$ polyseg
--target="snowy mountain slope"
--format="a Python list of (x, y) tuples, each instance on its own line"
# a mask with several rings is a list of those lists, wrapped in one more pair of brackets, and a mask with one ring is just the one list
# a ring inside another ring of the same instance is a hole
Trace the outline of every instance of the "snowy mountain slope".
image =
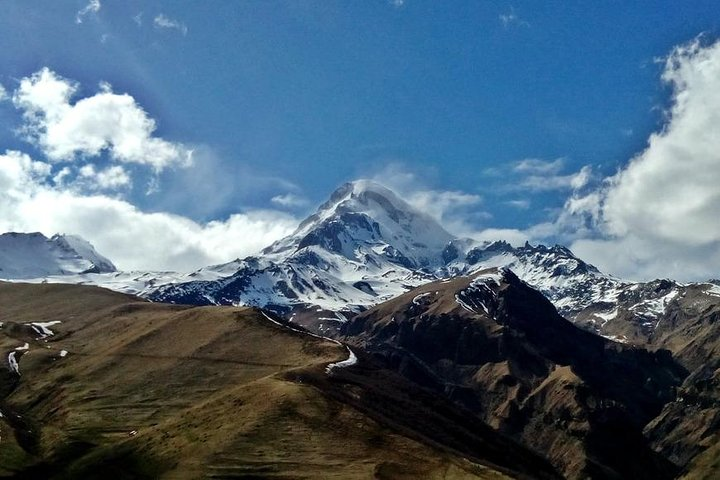
[(607, 337), (618, 341), (669, 349), (675, 351), (694, 341), (693, 325), (708, 312), (720, 308), (720, 287), (712, 283), (697, 283), (683, 284), (667, 279), (648, 282), (628, 284), (619, 289), (615, 302), (592, 304), (570, 317), (578, 326), (595, 331)]
[(318, 208), (317, 212), (306, 219), (292, 235), (280, 240), (262, 251), (262, 255), (275, 261), (284, 260), (306, 247), (315, 246), (354, 261), (362, 261), (369, 255), (379, 255), (408, 268), (438, 267), (442, 262), (441, 250), (454, 238), (432, 218), (411, 206), (388, 189), (370, 180), (359, 180), (342, 185), (332, 194), (329, 200)]
[(0, 235), (0, 279), (28, 279), (50, 275), (64, 275), (68, 274), (113, 272), (117, 270), (110, 260), (99, 254), (89, 242), (77, 236), (69, 235), (55, 235), (49, 239), (40, 233), (19, 233), (11, 232)]
[[(436, 222), (397, 197), (393, 192), (373, 182), (363, 180), (343, 185), (289, 236), (274, 243), (257, 256), (216, 267), (226, 272), (236, 269), (235, 274), (219, 279), (198, 278), (190, 282), (166, 283), (147, 295), (153, 300), (185, 303), (253, 305), (267, 308), (326, 333), (353, 315), (429, 281), (454, 277), (493, 267), (509, 268), (522, 280), (545, 295), (563, 315), (587, 329), (620, 341), (645, 341), (681, 285), (669, 286), (661, 282), (635, 283), (623, 281), (603, 273), (562, 246), (525, 245), (516, 248), (505, 242), (485, 242), (454, 238)], [(618, 311), (626, 311), (621, 317), (622, 329), (613, 324)]]
[(47, 283), (92, 285), (124, 293), (146, 297), (163, 285), (185, 283), (197, 281), (216, 281), (231, 275), (236, 272), (241, 264), (240, 259), (224, 264), (204, 267), (191, 273), (182, 273), (171, 271), (115, 271), (103, 273), (86, 272), (66, 274), (55, 274), (32, 278), (14, 279), (7, 279), (11, 281), (20, 280), (24, 283)]
[(324, 313), (312, 316), (330, 321), (344, 321), (344, 317), (396, 296), (416, 286), (436, 278), (431, 272), (443, 266), (442, 250), (453, 237), (431, 218), (415, 209), (384, 187), (369, 181), (358, 181), (341, 186), (319, 210), (303, 222), (293, 234), (268, 247), (257, 257), (250, 257), (240, 262), (234, 275), (218, 281), (200, 281), (162, 287), (149, 296), (154, 300), (190, 303), (241, 304), (262, 306), (283, 314)]
[[(342, 186), (289, 236), (274, 243), (258, 255), (204, 268), (191, 273), (159, 272), (128, 272), (94, 273), (115, 270), (111, 263), (98, 255), (90, 245), (77, 237), (57, 236), (49, 240), (40, 235), (26, 234), (31, 240), (18, 241), (22, 234), (5, 234), (0, 247), (0, 277), (18, 278), (32, 282), (73, 283), (90, 284), (144, 296), (152, 300), (180, 303), (249, 305), (267, 308), (323, 333), (328, 333), (351, 316), (430, 281), (465, 275), (484, 268), (507, 267), (529, 285), (544, 294), (564, 316), (582, 327), (621, 342), (647, 343), (658, 325), (662, 325), (674, 311), (670, 306), (683, 299), (688, 288), (709, 294), (691, 296), (719, 303), (720, 287), (709, 285), (683, 285), (666, 280), (643, 283), (626, 282), (605, 274), (575, 256), (565, 247), (526, 244), (516, 248), (505, 242), (487, 242), (455, 238), (430, 217), (414, 208), (385, 187), (367, 180), (359, 180)], [(48, 247), (40, 253), (29, 253), (28, 245), (33, 242)]]
[(566, 316), (571, 316), (593, 305), (614, 303), (620, 291), (630, 284), (600, 272), (598, 269), (576, 257), (569, 249), (558, 245), (547, 247), (543, 245), (533, 246), (527, 243), (523, 246), (515, 248), (506, 242), (500, 241), (473, 246), (462, 253), (452, 243), (446, 250), (447, 265), (438, 272), (438, 276), (449, 277), (467, 274), (475, 270), (496, 267), (510, 268), (519, 278), (540, 291)]

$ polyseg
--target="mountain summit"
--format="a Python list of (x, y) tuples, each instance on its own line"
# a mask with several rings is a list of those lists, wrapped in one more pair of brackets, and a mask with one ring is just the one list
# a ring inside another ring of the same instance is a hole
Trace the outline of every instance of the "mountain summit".
[(285, 258), (303, 248), (315, 246), (351, 260), (361, 260), (370, 250), (397, 262), (408, 268), (437, 267), (442, 263), (441, 251), (453, 237), (436, 221), (398, 197), (394, 192), (379, 184), (369, 180), (358, 180), (343, 185), (332, 194), (327, 202), (320, 206), (316, 212), (302, 222), (294, 233), (263, 250), (262, 254), (276, 257)]
[(261, 306), (289, 316), (298, 321), (311, 311), (313, 319), (325, 325), (344, 321), (346, 315), (355, 313), (405, 292), (409, 289), (436, 278), (433, 273), (444, 265), (443, 250), (454, 238), (428, 215), (420, 211), (383, 186), (369, 180), (360, 180), (342, 185), (313, 215), (302, 222), (294, 233), (263, 250), (259, 256), (249, 257), (233, 264), (237, 271), (230, 277), (215, 281), (199, 281), (161, 287), (151, 296), (154, 300), (193, 303), (240, 304)]

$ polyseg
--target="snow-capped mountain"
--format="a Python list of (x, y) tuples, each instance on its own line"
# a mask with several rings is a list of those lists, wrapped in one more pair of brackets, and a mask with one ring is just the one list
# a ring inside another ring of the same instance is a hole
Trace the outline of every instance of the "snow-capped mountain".
[(719, 287), (708, 284), (682, 285), (668, 280), (640, 283), (623, 281), (601, 272), (562, 246), (525, 245), (516, 248), (505, 242), (487, 242), (456, 238), (425, 213), (419, 211), (385, 187), (367, 180), (359, 180), (342, 186), (289, 236), (274, 243), (257, 255), (223, 264), (206, 267), (191, 273), (161, 272), (115, 272), (112, 264), (81, 239), (71, 236), (56, 236), (49, 240), (39, 234), (6, 234), (0, 237), (0, 278), (21, 278), (25, 281), (91, 284), (143, 296), (153, 300), (179, 303), (252, 305), (267, 308), (321, 332), (332, 332), (349, 317), (430, 281), (466, 275), (485, 268), (505, 267), (550, 299), (562, 315), (587, 329), (621, 342), (648, 343), (653, 336), (656, 328), (671, 317), (685, 298), (720, 303)]
[(78, 236), (56, 234), (49, 239), (40, 233), (21, 233), (11, 232), (0, 235), (0, 279), (30, 279), (50, 275), (61, 275), (87, 273), (102, 273), (115, 272), (116, 268), (111, 261), (98, 253), (90, 243)]
[(411, 206), (388, 189), (376, 183), (366, 180), (359, 180), (344, 184), (331, 195), (329, 200), (318, 208), (317, 212), (304, 220), (293, 234), (276, 242), (262, 251), (262, 255), (275, 261), (285, 260), (300, 250), (309, 247), (316, 247), (352, 261), (364, 262), (369, 256), (386, 258), (409, 269), (431, 268), (439, 266), (443, 263), (441, 251), (454, 237), (444, 230), (434, 219)]
[(362, 180), (342, 185), (315, 213), (302, 222), (294, 233), (268, 247), (260, 255), (232, 263), (238, 269), (232, 276), (214, 281), (198, 281), (162, 286), (150, 295), (153, 300), (188, 303), (245, 304), (265, 307), (322, 330), (335, 327), (347, 317), (401, 294), (421, 284), (438, 279), (453, 277), (489, 267), (508, 267), (529, 284), (543, 293), (566, 315), (571, 316), (593, 305), (612, 303), (618, 289), (627, 284), (602, 273), (576, 257), (565, 247), (525, 246), (516, 248), (505, 242), (484, 242), (455, 238), (430, 217), (413, 207), (386, 188), (373, 182)]
[(386, 188), (369, 181), (362, 180), (343, 185), (311, 216), (300, 224), (294, 233), (266, 248), (259, 256), (247, 258), (239, 262), (237, 272), (230, 277), (216, 281), (200, 281), (162, 287), (150, 296), (154, 300), (195, 303), (259, 305), (284, 314), (302, 315), (311, 311), (321, 321), (344, 321), (345, 315), (359, 312), (370, 306), (394, 297), (416, 286), (436, 278), (433, 272), (444, 265), (442, 252), (453, 237), (430, 217), (414, 208)]
[[(521, 247), (512, 247), (509, 243), (501, 241), (476, 245), (469, 244), (468, 240), (461, 240), (450, 243), (444, 252), (447, 263), (439, 272), (438, 276), (449, 277), (468, 274), (479, 269), (498, 267), (509, 268), (521, 279), (544, 294), (564, 316), (572, 316), (592, 305), (614, 302), (619, 290), (629, 284), (601, 272), (595, 267), (579, 259), (566, 247), (556, 245), (552, 247), (541, 245), (533, 246), (528, 243)], [(461, 250), (459, 246), (465, 246), (465, 251)]]
[[(203, 279), (203, 272), (196, 272), (195, 281), (165, 284), (148, 295), (152, 300), (200, 304), (244, 304), (264, 307), (323, 332), (334, 330), (350, 316), (433, 280), (451, 278), (492, 267), (508, 268), (527, 284), (543, 293), (565, 317), (590, 330), (618, 341), (646, 343), (674, 299), (683, 298), (685, 286), (669, 281), (638, 283), (624, 281), (603, 273), (562, 246), (524, 245), (517, 248), (503, 241), (489, 242), (455, 238), (431, 218), (413, 207), (386, 188), (369, 181), (363, 180), (342, 185), (315, 213), (302, 222), (294, 233), (267, 248), (259, 255), (212, 268), (236, 272), (224, 278)], [(698, 291), (716, 291), (706, 285), (692, 287)], [(711, 301), (717, 301), (713, 296), (704, 295)]]

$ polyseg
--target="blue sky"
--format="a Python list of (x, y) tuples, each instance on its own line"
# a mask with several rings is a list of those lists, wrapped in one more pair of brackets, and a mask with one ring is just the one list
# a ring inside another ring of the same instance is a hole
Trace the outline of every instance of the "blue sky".
[[(151, 171), (145, 165), (125, 164), (133, 183), (106, 195), (123, 199), (144, 212), (168, 212), (199, 222), (227, 219), (232, 213), (272, 209), (297, 219), (311, 210), (342, 182), (361, 177), (378, 177), (407, 194), (413, 188), (434, 192), (454, 192), (471, 200), (449, 203), (448, 223), (466, 230), (496, 228), (526, 231), (535, 225), (554, 222), (570, 196), (596, 187), (646, 148), (650, 134), (665, 128), (673, 89), (660, 78), (667, 66), (660, 59), (703, 33), (708, 44), (720, 33), (720, 5), (717, 1), (449, 2), (415, 0), (337, 1), (57, 1), (4, 0), (0, 26), (0, 80), (10, 98), (22, 80), (45, 68), (78, 85), (73, 101), (98, 94), (100, 82), (108, 82), (115, 94), (128, 93), (158, 126), (152, 135), (194, 150), (194, 165)], [(48, 151), (17, 134), (27, 119), (12, 101), (0, 103), (0, 150), (20, 150), (41, 161)], [(113, 163), (107, 150), (91, 159), (100, 168)], [(583, 167), (586, 178), (573, 184)]]

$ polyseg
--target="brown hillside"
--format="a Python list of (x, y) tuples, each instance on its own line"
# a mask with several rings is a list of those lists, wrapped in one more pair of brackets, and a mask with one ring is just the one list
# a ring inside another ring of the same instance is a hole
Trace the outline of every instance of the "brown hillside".
[[(1, 369), (0, 476), (15, 478), (291, 478), (556, 478), (548, 464), (453, 408), (388, 372), (363, 364), (326, 373), (326, 364), (347, 358), (346, 347), (269, 322), (261, 311), (249, 308), (172, 306), (139, 301), (135, 298), (88, 286), (0, 284), (0, 345), (5, 357), (14, 352), (19, 365), (19, 377), (8, 368)], [(28, 322), (62, 322), (46, 327), (55, 334), (43, 339)], [(29, 350), (14, 350), (27, 342)]]

